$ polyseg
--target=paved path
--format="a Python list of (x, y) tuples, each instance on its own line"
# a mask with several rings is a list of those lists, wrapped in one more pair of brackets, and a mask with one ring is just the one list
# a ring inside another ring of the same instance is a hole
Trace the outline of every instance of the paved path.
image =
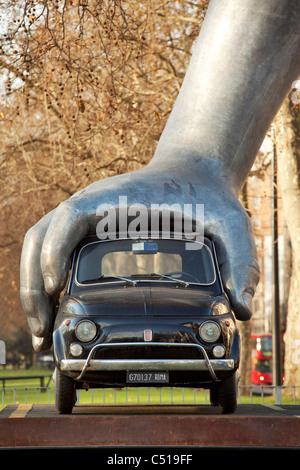
[(300, 406), (256, 405), (239, 405), (236, 413), (231, 415), (222, 415), (217, 408), (205, 405), (195, 406), (186, 405), (176, 406), (161, 405), (157, 406), (99, 406), (95, 405), (89, 406), (79, 405), (75, 406), (71, 415), (57, 415), (53, 405), (9, 405), (0, 412), (0, 448), (47, 448), (51, 447), (64, 448), (80, 447), (145, 446), (185, 446), (206, 448), (211, 447), (218, 448), (222, 447), (271, 448), (300, 449)]
[[(100, 416), (109, 414), (118, 415), (132, 415), (139, 414), (152, 415), (154, 414), (159, 415), (163, 414), (213, 416), (222, 416), (218, 408), (207, 405), (135, 405), (76, 405), (73, 409), (72, 415), (61, 415), (57, 414), (54, 405), (31, 405), (25, 404), (23, 405), (7, 405), (0, 413), (0, 418), (26, 417), (27, 418), (48, 418), (58, 417), (63, 418), (67, 416)], [(239, 416), (250, 417), (261, 416), (268, 417), (300, 417), (300, 405), (239, 405), (236, 413), (225, 416), (232, 417), (241, 417)]]

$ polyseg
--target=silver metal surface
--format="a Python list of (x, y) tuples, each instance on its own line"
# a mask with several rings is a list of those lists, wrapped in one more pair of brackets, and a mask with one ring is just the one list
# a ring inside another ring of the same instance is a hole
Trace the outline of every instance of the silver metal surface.
[(96, 182), (75, 194), (38, 222), (25, 236), (21, 262), (21, 300), (32, 330), (34, 348), (38, 351), (50, 348), (56, 300), (67, 280), (70, 256), (74, 248), (87, 233), (95, 233), (98, 221), (97, 208), (101, 203), (118, 207), (120, 196), (127, 196), (128, 205), (139, 203), (149, 206), (153, 204), (192, 204), (189, 216), (195, 216), (195, 204), (205, 204), (204, 230), (214, 240), (221, 269), (222, 280), (238, 320), (249, 320), (252, 312), (252, 300), (259, 277), (257, 257), (250, 220), (238, 200), (238, 196), (268, 129), (279, 107), (300, 73), (300, 2), (296, 0), (211, 0), (201, 32), (194, 46), (192, 58), (175, 105), (160, 139), (153, 160), (143, 169)]
[[(138, 367), (131, 370), (138, 370), (139, 363), (142, 371), (153, 366), (155, 370), (161, 370), (169, 364), (169, 366), (172, 370), (187, 369), (187, 366), (199, 364), (199, 368), (205, 366), (205, 369), (208, 369), (214, 381), (218, 380), (215, 374), (212, 362), (209, 358), (205, 350), (201, 345), (193, 343), (175, 343), (153, 342), (149, 343), (141, 342), (123, 342), (119, 343), (101, 343), (94, 346), (91, 350), (86, 360), (64, 360), (60, 361), (61, 367), (68, 362), (76, 364), (82, 363), (81, 374), (76, 378), (81, 381), (87, 369), (90, 368), (92, 361), (94, 366), (99, 368), (102, 370), (112, 370), (109, 368), (113, 366), (113, 370), (126, 370), (129, 366)], [(177, 359), (167, 360), (115, 360), (94, 360), (93, 358), (96, 351), (102, 348), (112, 348), (137, 347), (135, 346), (148, 347), (163, 347), (170, 348), (175, 347), (180, 348), (189, 347), (193, 347), (199, 351), (203, 356), (205, 360), (198, 360), (194, 361)], [(234, 362), (232, 359), (231, 361), (234, 367)]]
[[(66, 371), (82, 371), (76, 380), (82, 380), (87, 370), (96, 371), (110, 371), (129, 370), (131, 371), (146, 370), (208, 370), (213, 380), (218, 381), (215, 371), (226, 371), (234, 369), (234, 359), (209, 359), (205, 349), (200, 345), (189, 343), (173, 343), (153, 342), (149, 343), (139, 342), (127, 343), (103, 343), (94, 346), (90, 352), (87, 359), (64, 359), (60, 361), (60, 369)], [(195, 360), (181, 359), (93, 359), (95, 353), (99, 348), (113, 347), (120, 348), (138, 346), (146, 347), (150, 345), (156, 347), (195, 347), (199, 352), (203, 354), (204, 359)]]
[[(206, 370), (209, 369), (205, 360), (190, 360), (186, 359), (174, 360), (169, 359), (143, 360), (134, 359), (132, 360), (107, 360), (91, 359), (86, 370), (102, 372), (103, 371), (124, 371), (128, 370), (133, 371), (144, 371), (181, 370)], [(74, 359), (65, 359), (60, 362), (61, 371), (82, 371), (86, 363), (86, 360)], [(209, 361), (214, 371), (229, 371), (234, 369), (234, 363), (233, 359), (215, 359)], [(217, 380), (214, 376), (213, 380)]]

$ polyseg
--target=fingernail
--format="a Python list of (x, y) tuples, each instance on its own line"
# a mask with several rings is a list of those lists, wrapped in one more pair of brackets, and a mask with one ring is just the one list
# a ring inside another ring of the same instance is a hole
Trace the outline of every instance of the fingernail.
[(55, 290), (55, 286), (54, 281), (51, 276), (47, 275), (45, 276), (44, 277), (44, 281), (45, 289), (47, 293), (52, 294)]
[(243, 300), (248, 309), (252, 312), (252, 305), (253, 297), (249, 292), (245, 292), (243, 295)]

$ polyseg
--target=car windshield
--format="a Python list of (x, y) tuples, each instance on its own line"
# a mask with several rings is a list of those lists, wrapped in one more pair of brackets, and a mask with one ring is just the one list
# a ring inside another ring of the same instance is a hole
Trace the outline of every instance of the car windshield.
[(157, 280), (163, 282), (174, 282), (185, 285), (192, 284), (211, 285), (216, 281), (216, 274), (212, 254), (208, 246), (198, 242), (194, 249), (187, 249), (187, 242), (183, 240), (168, 239), (148, 240), (138, 240), (122, 239), (120, 240), (98, 241), (87, 244), (81, 249), (78, 257), (76, 273), (76, 284), (83, 285), (107, 282), (124, 282), (136, 284), (142, 280), (147, 281)]

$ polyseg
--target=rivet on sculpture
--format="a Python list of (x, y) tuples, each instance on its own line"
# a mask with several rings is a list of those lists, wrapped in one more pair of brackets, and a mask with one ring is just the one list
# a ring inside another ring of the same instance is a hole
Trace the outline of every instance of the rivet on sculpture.
[(259, 271), (255, 246), (249, 218), (238, 200), (238, 195), (251, 168), (267, 131), (280, 106), (300, 72), (300, 1), (289, 0), (211, 0), (199, 37), (195, 43), (191, 60), (180, 92), (151, 162), (144, 169), (95, 182), (63, 202), (28, 231), (24, 240), (21, 262), (21, 299), (33, 336), (33, 345), (38, 352), (50, 348), (57, 297), (64, 287), (67, 279), (71, 253), (82, 238), (89, 233), (95, 233), (98, 220), (96, 213), (98, 206), (106, 203), (117, 206), (120, 196), (126, 196), (129, 205), (138, 203), (148, 206), (152, 204), (189, 204), (193, 207), (204, 203), (204, 232), (215, 241), (223, 282), (238, 320), (248, 320), (252, 313), (252, 300), (259, 277)]

